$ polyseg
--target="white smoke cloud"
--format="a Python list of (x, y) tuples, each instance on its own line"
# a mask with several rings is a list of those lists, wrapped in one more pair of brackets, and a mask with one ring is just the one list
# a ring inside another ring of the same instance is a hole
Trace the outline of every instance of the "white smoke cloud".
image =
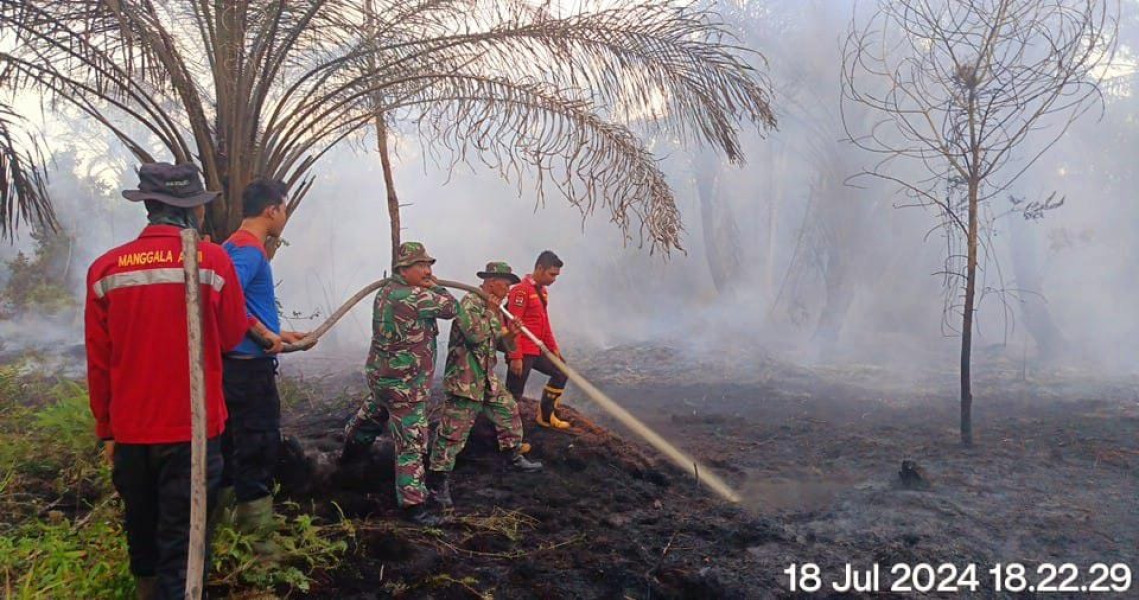
[[(409, 132), (400, 136), (395, 181), (403, 209), (403, 240), (421, 240), (437, 259), (437, 276), (476, 283), (474, 274), (490, 260), (506, 260), (520, 273), (529, 272), (539, 251), (552, 248), (567, 264), (551, 293), (551, 316), (568, 353), (648, 341), (670, 344), (698, 355), (764, 346), (801, 362), (837, 360), (954, 369), (958, 340), (942, 329), (942, 281), (932, 274), (942, 269), (946, 248), (939, 234), (926, 235), (937, 221), (927, 210), (893, 208), (901, 200), (889, 186), (830, 186), (820, 177), (822, 157), (832, 161), (840, 184), (872, 160), (843, 142), (838, 120), (840, 40), (847, 23), (849, 3), (820, 2), (790, 13), (785, 30), (758, 38), (773, 67), (781, 129), (767, 139), (747, 138), (748, 165), (723, 171), (721, 197), (739, 234), (742, 264), (733, 293), (717, 293), (710, 273), (690, 150), (658, 145), (686, 225), (685, 249), (667, 260), (623, 243), (617, 230), (600, 210), (583, 224), (579, 212), (555, 195), (535, 211), (535, 196), (485, 170), (462, 168), (449, 177), (424, 158)], [(1128, 179), (1120, 180), (1136, 154), (1127, 126), (1136, 103), (1124, 98), (1107, 104), (1107, 124), (1085, 118), (1036, 165), (1013, 193), (1034, 200), (1058, 190), (1069, 202), (1039, 222), (1026, 223), (1014, 243), (1007, 217), (998, 221), (993, 243), (995, 261), (986, 265), (985, 282), (992, 287), (1019, 285), (1012, 264), (1012, 247), (1038, 247), (1041, 290), (1030, 298), (1044, 298), (1072, 356), (1094, 352), (1098, 366), (1131, 370), (1128, 358), (1136, 348), (1136, 237), (1130, 229), (1136, 215)], [(390, 257), (385, 195), (377, 156), (342, 147), (317, 166), (316, 183), (285, 231), (287, 245), (272, 263), (285, 314), (320, 312), (322, 318), (364, 285), (383, 276)], [(79, 233), (75, 272), (107, 248), (134, 238), (144, 222), (142, 207), (121, 201), (94, 203), (78, 188), (56, 190), (65, 225)], [(1015, 326), (1008, 334), (998, 296), (990, 293), (981, 307), (977, 345), (982, 362), (991, 353), (1019, 356), (1033, 346), (1014, 303)], [(828, 239), (843, 244), (835, 254), (848, 270), (849, 302), (834, 342), (824, 341), (816, 331), (828, 297), (818, 245)], [(370, 333), (371, 299), (363, 301), (309, 356), (362, 363)], [(314, 321), (286, 318), (286, 326), (302, 330), (314, 327)], [(123, 166), (119, 187), (134, 185), (132, 170)], [(994, 213), (1009, 209), (997, 201)], [(805, 236), (804, 223), (816, 228)]]

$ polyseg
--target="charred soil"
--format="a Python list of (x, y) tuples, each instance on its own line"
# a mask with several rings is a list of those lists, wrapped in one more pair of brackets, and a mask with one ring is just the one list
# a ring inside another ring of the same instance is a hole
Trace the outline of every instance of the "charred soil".
[[(944, 374), (899, 385), (887, 373), (868, 367), (801, 369), (766, 361), (731, 379), (711, 365), (681, 361), (666, 349), (624, 348), (579, 361), (586, 375), (647, 423), (726, 478), (746, 499), (739, 507), (726, 504), (695, 485), (692, 473), (682, 472), (629, 438), (581, 398), (567, 394), (573, 428), (568, 434), (534, 427), (532, 400), (521, 407), (533, 458), (543, 461), (544, 470), (534, 474), (514, 473), (496, 450), (492, 428), (481, 419), (450, 481), (456, 510), (449, 523), (437, 529), (414, 527), (399, 521), (394, 499), (390, 440), (382, 436), (367, 460), (341, 469), (334, 464), (344, 422), (355, 407), (362, 390), (343, 381), (336, 393), (312, 394), (303, 406), (293, 406), (285, 423), (289, 442), (280, 473), (284, 493), (325, 519), (354, 518), (358, 523), (353, 547), (339, 569), (318, 579), (307, 597), (318, 598), (768, 598), (793, 597), (784, 570), (791, 564), (817, 563), (827, 583), (843, 581), (843, 567), (883, 566), (882, 592), (865, 597), (888, 597), (893, 563), (976, 566), (979, 585), (973, 597), (1005, 597), (993, 589), (988, 569), (998, 563), (1023, 562), (1032, 574), (1039, 563), (1074, 563), (1085, 583), (1092, 563), (1139, 565), (1138, 403), (1134, 383), (1067, 377), (1038, 381), (995, 370), (984, 375), (976, 387), (976, 446), (961, 448), (956, 432), (956, 401)], [(814, 597), (862, 597), (825, 591)], [(338, 389), (327, 380), (316, 389)]]

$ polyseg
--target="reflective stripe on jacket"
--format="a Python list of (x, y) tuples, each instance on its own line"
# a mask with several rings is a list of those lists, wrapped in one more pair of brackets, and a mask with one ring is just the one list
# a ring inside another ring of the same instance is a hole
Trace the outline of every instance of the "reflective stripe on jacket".
[[(97, 436), (125, 443), (170, 443), (190, 441), (191, 436), (186, 302), (179, 227), (164, 225), (147, 226), (138, 238), (95, 259), (88, 272), (86, 283), (85, 332), (91, 410), (95, 418)], [(207, 408), (207, 438), (221, 434), (227, 417), (222, 390), (222, 352), (240, 343), (248, 327), (243, 295), (231, 261), (219, 245), (204, 242), (199, 244), (199, 272), (201, 279), (202, 327)]]

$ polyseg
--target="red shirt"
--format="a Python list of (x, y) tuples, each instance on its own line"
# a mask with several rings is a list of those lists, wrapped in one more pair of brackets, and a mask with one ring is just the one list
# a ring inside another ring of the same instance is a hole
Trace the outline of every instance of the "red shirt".
[[(531, 276), (527, 275), (521, 282), (512, 287), (508, 295), (507, 308), (516, 318), (554, 353), (558, 353), (558, 348), (549, 319), (547, 310), (548, 300), (548, 292), (546, 286), (537, 286)], [(517, 337), (517, 351), (508, 354), (509, 359), (514, 360), (528, 356), (541, 354), (539, 347), (523, 334)]]
[[(149, 444), (185, 442), (191, 439), (187, 315), (179, 228), (166, 225), (146, 226), (138, 239), (114, 249), (95, 260), (89, 269), (86, 286), (85, 327), (90, 402), (98, 437), (124, 443)], [(222, 388), (222, 353), (242, 341), (248, 326), (242, 291), (232, 263), (224, 250), (214, 243), (199, 243), (199, 269), (201, 280), (202, 325), (207, 413), (207, 438), (221, 434), (227, 416)]]

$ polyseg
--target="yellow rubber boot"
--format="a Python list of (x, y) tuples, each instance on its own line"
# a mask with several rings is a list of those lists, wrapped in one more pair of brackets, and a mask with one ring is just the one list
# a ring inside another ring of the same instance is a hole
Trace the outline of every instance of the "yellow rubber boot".
[(571, 422), (561, 420), (554, 414), (559, 407), (560, 409), (561, 395), (564, 390), (560, 390), (554, 400), (554, 413), (551, 413), (551, 423), (556, 422), (561, 423), (565, 426), (559, 428), (568, 428), (572, 426)]
[(571, 423), (559, 419), (554, 413), (562, 391), (557, 389), (546, 386), (540, 402), (540, 409), (536, 421), (539, 426), (556, 429), (567, 429), (571, 427)]

